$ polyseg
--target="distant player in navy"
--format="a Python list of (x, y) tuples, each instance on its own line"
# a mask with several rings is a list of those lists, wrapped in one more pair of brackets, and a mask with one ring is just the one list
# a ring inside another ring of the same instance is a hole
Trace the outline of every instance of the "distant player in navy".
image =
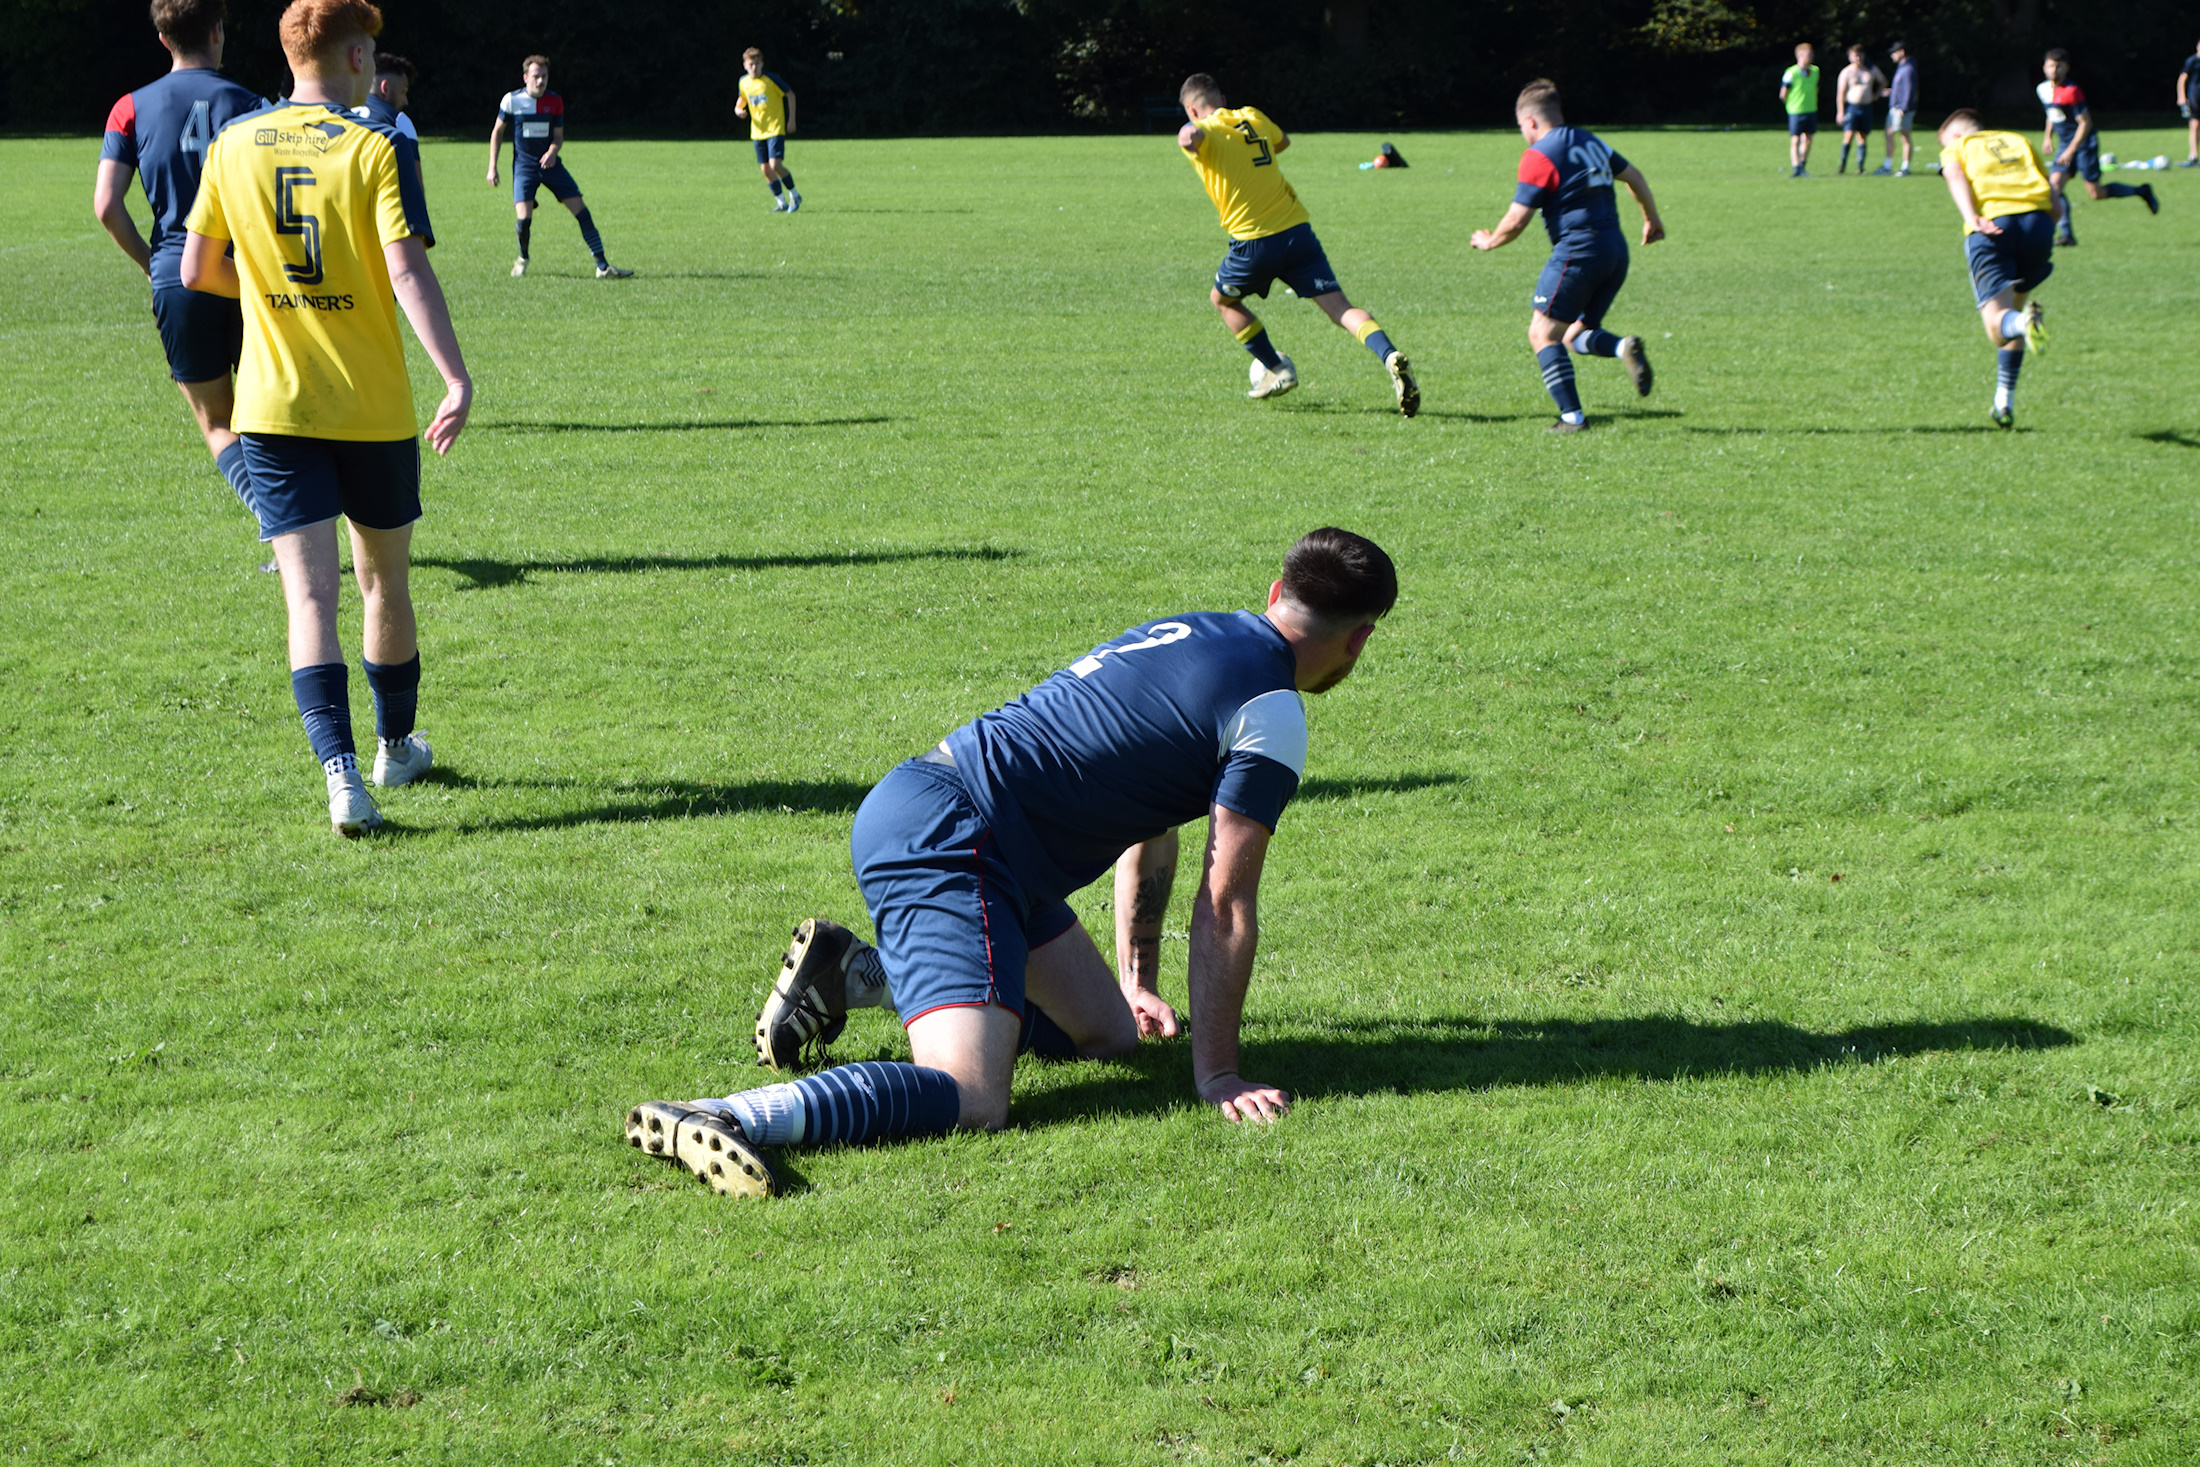
[[(186, 221), (197, 194), (209, 144), (228, 121), (267, 105), (257, 94), (218, 73), (225, 42), (225, 0), (153, 0), (150, 17), (173, 62), (169, 74), (117, 101), (108, 116), (94, 190), (94, 213), (117, 245), (151, 279), (152, 309), (172, 378), (188, 404), (214, 462), (248, 509), (255, 508), (253, 489), (238, 436), (231, 428), (234, 400), (233, 376), (242, 348), (242, 317), (239, 302), (187, 290), (179, 277)], [(133, 173), (139, 178), (152, 215), (151, 240), (142, 239), (125, 201)]]
[(821, 917), (801, 923), (757, 1024), (759, 1056), (777, 1069), (793, 1066), (805, 1046), (837, 1038), (851, 1008), (890, 1005), (908, 1029), (911, 1063), (861, 1062), (718, 1099), (641, 1103), (626, 1116), (630, 1143), (682, 1163), (723, 1194), (768, 1195), (775, 1185), (759, 1148), (934, 1135), (1006, 1124), (1012, 1073), (1020, 1051), (1053, 1058), (1122, 1056), (1145, 1035), (1177, 1034), (1175, 1010), (1128, 975), (1112, 975), (1065, 897), (1113, 869), (1120, 854), (1206, 815), (1211, 827), (1188, 942), (1194, 1079), (1200, 1097), (1232, 1121), (1272, 1121), (1290, 1109), (1285, 1091), (1239, 1074), (1239, 1031), (1257, 943), (1257, 895), (1267, 848), (1305, 770), (1309, 734), (1301, 695), (1328, 691), (1346, 678), (1398, 593), (1394, 566), (1379, 546), (1343, 529), (1323, 528), (1293, 545), (1262, 613), (1189, 613), (1144, 623), (1103, 644), (1018, 699), (954, 731), (934, 749), (893, 769), (864, 800), (851, 832), (855, 871), (878, 936), (875, 948)]
[[(1886, 141), (1883, 162), (1874, 172), (1876, 176), (1907, 177), (1911, 171), (1914, 149), (1913, 131), (1919, 96), (1916, 63), (1905, 42), (1897, 40), (1890, 49), (1891, 59), (1897, 64), (1887, 92)], [(1902, 157), (1899, 169), (1893, 166), (1897, 137), (1902, 144)]]
[(425, 209), (417, 128), (405, 112), (411, 85), (417, 77), (417, 67), (408, 59), (395, 54), (378, 52), (375, 59), (376, 73), (367, 101), (353, 111), (356, 115), (389, 128), (396, 134), (395, 146), (401, 170), (409, 171), (422, 205), (417, 225), (425, 247), (433, 248), (435, 240)]
[(2196, 46), (2195, 54), (2186, 56), (2176, 82), (2177, 103), (2181, 117), (2186, 121), (2188, 134), (2188, 158), (2178, 166), (2186, 168), (2200, 168), (2200, 46)]
[(2151, 185), (2102, 184), (2099, 133), (2084, 92), (2071, 82), (2068, 52), (2058, 47), (2047, 52), (2043, 64), (2042, 100), (2046, 108), (2048, 138), (2043, 138), (2041, 151), (2049, 156), (2049, 181), (2055, 194), (2062, 229), (2054, 244), (2065, 247), (2076, 245), (2067, 184), (2074, 175), (2084, 182), (2089, 197), (2095, 200), (2138, 197), (2154, 215), (2160, 207)]
[(490, 141), (491, 155), (486, 179), (492, 185), (499, 184), (501, 147), (507, 131), (511, 132), (514, 152), (513, 189), (519, 254), (510, 272), (513, 277), (524, 276), (529, 268), (532, 220), (538, 189), (545, 186), (574, 215), (593, 258), (597, 279), (627, 278), (634, 272), (611, 265), (579, 187), (561, 161), (565, 135), (563, 98), (548, 89), (549, 59), (539, 54), (527, 57), (523, 64), (523, 86), (502, 98)]
[(1525, 86), (1516, 102), (1516, 121), (1528, 147), (1521, 157), (1514, 201), (1494, 230), (1476, 230), (1469, 241), (1478, 250), (1496, 250), (1518, 237), (1539, 210), (1554, 248), (1536, 285), (1528, 334), (1546, 386), (1561, 415), (1550, 431), (1570, 434), (1587, 426), (1567, 348), (1585, 355), (1619, 358), (1640, 397), (1652, 392), (1653, 374), (1641, 336), (1620, 337), (1602, 328), (1604, 319), (1629, 273), (1630, 254), (1616, 205), (1614, 180), (1625, 183), (1643, 212), (1642, 241), (1646, 247), (1664, 238), (1666, 232), (1649, 186), (1641, 172), (1590, 132), (1564, 124), (1557, 86), (1541, 78)]

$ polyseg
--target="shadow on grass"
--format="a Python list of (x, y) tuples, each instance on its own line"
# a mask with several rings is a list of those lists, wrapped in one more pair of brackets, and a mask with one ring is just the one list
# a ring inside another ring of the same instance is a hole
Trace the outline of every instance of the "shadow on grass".
[(1836, 435), (1891, 436), (1924, 435), (1995, 436), (2032, 432), (2024, 427), (2006, 428), (1987, 423), (1956, 425), (1770, 427), (1741, 426), (1723, 427), (1687, 426), (1682, 430), (1690, 433), (1727, 436), (1813, 436)]
[(1304, 781), (1298, 787), (1296, 800), (1330, 801), (1347, 800), (1374, 793), (1408, 793), (1425, 789), (1467, 783), (1466, 776), (1447, 773), (1408, 773), (1393, 776), (1340, 779), (1318, 778)]
[(873, 415), (799, 420), (723, 419), (649, 423), (594, 423), (559, 421), (483, 423), (474, 425), (477, 431), (497, 431), (521, 434), (607, 433), (677, 433), (707, 431), (736, 431), (778, 428), (790, 429), (874, 425), (894, 421), (890, 416)]
[[(1243, 1072), (1306, 1099), (1468, 1091), (1510, 1086), (1560, 1085), (1607, 1079), (1665, 1082), (1697, 1077), (1799, 1073), (1936, 1051), (2037, 1050), (2075, 1045), (2077, 1037), (2060, 1028), (2017, 1017), (1991, 1016), (1936, 1022), (1893, 1022), (1822, 1034), (1773, 1020), (1706, 1024), (1671, 1015), (1612, 1019), (1480, 1020), (1461, 1016), (1418, 1021), (1345, 1020), (1318, 1034), (1269, 1038), (1255, 1030), (1246, 1036)], [(1056, 1123), (1103, 1113), (1159, 1113), (1189, 1104), (1192, 1065), (1189, 1042), (1147, 1046), (1093, 1078), (1017, 1099), (1016, 1121), (1025, 1125)]]
[[(873, 784), (838, 780), (769, 780), (717, 783), (672, 780), (612, 786), (608, 791), (554, 781), (477, 779), (437, 768), (421, 778), (422, 783), (474, 790), (535, 790), (593, 794), (599, 798), (579, 808), (537, 815), (522, 815), (463, 822), (436, 828), (456, 834), (557, 829), (589, 825), (693, 819), (745, 813), (847, 814), (855, 811)], [(393, 834), (427, 833), (401, 829)]]
[(2190, 433), (2172, 429), (2166, 429), (2136, 434), (2142, 440), (2190, 449), (2200, 449), (2200, 437)]
[(702, 556), (640, 555), (576, 558), (564, 560), (504, 560), (487, 557), (415, 557), (411, 563), (415, 569), (427, 567), (451, 570), (468, 579), (459, 590), (473, 590), (522, 584), (530, 574), (616, 574), (666, 570), (751, 570), (853, 567), (929, 560), (1002, 561), (1020, 554), (1017, 550), (982, 546), (768, 555), (712, 555)]

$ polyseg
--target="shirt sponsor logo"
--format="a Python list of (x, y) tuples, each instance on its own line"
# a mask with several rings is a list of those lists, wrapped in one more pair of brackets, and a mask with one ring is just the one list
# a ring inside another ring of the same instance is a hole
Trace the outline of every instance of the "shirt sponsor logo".
[(324, 312), (348, 311), (355, 308), (353, 295), (349, 293), (337, 295), (317, 295), (298, 293), (266, 293), (264, 297), (271, 309), (280, 310), (307, 309)]
[(312, 124), (302, 129), (283, 127), (259, 127), (254, 130), (254, 142), (256, 146), (271, 147), (281, 154), (324, 154), (345, 132), (344, 126), (333, 121)]

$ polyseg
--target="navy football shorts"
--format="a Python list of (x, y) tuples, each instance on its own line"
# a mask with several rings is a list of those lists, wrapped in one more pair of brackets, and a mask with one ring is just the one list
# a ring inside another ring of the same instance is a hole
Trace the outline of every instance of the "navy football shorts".
[(770, 137), (752, 140), (757, 163), (761, 165), (769, 161), (783, 160), (785, 139), (783, 135), (775, 135)]
[(1842, 127), (1845, 132), (1873, 132), (1872, 108), (1868, 105), (1852, 105), (1845, 109), (1842, 120)]
[(522, 167), (515, 163), (513, 178), (513, 202), (518, 203), (535, 203), (538, 187), (547, 186), (558, 202), (581, 196), (581, 190), (562, 162), (546, 169), (535, 166)]
[(1532, 308), (1565, 324), (1579, 321), (1591, 328), (1599, 328), (1629, 274), (1630, 256), (1624, 241), (1615, 238), (1591, 246), (1563, 242), (1554, 249), (1537, 281)]
[(1251, 295), (1266, 298), (1271, 285), (1279, 279), (1302, 299), (1342, 290), (1310, 223), (1303, 223), (1276, 234), (1255, 239), (1234, 241), (1215, 276), (1214, 289), (1233, 301)]
[(1966, 238), (1966, 250), (1976, 302), (1981, 308), (2005, 290), (2029, 294), (2053, 273), (2052, 251), (2055, 226), (2053, 216), (2048, 211), (2030, 211), (1994, 219), (2002, 232), (1998, 235), (1975, 233)]
[(235, 299), (177, 286), (155, 289), (151, 306), (173, 381), (196, 384), (230, 377), (241, 356), (242, 334), (241, 303)]
[(997, 1006), (1024, 1015), (1027, 954), (1064, 934), (1078, 919), (1065, 901), (1027, 899), (954, 768), (913, 758), (894, 769), (864, 798), (850, 835), (855, 871), (870, 916), (895, 1007), (904, 1024), (940, 1008)]
[(1817, 119), (1814, 113), (1791, 113), (1788, 117), (1788, 130), (1791, 136), (1806, 134), (1815, 134), (1817, 127)]
[(242, 436), (246, 463), (254, 487), (263, 541), (343, 516), (368, 529), (391, 530), (409, 525), (421, 518), (419, 439), (362, 442), (245, 432)]
[[(2099, 182), (2102, 175), (2098, 137), (2096, 133), (2090, 133), (2067, 165), (2049, 159), (2050, 173), (2066, 178), (2074, 174), (2089, 182)], [(2067, 138), (2057, 134), (2057, 157), (2068, 145)]]

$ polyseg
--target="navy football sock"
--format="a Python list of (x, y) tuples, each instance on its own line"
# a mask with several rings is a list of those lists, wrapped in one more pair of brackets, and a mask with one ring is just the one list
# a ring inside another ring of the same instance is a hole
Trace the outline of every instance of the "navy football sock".
[(1363, 344), (1374, 354), (1379, 362), (1386, 362), (1396, 348), (1383, 330), (1377, 328), (1369, 333), (1363, 340)]
[(1263, 367), (1271, 371), (1278, 369), (1281, 365), (1281, 356), (1273, 346), (1263, 326), (1256, 319), (1250, 326), (1235, 334), (1238, 340)]
[(776, 197), (780, 196), (782, 191), (782, 183), (775, 177), (767, 177), (767, 183), (772, 194)]
[(397, 664), (380, 664), (363, 659), (363, 665), (373, 696), (377, 737), (385, 742), (403, 739), (413, 732), (416, 723), (418, 690), (421, 671), (420, 657), (417, 651), (409, 661)]
[(1572, 342), (1572, 349), (1580, 354), (1604, 357), (1618, 357), (1622, 338), (1608, 331), (1593, 328), (1579, 333)]
[(2117, 198), (2135, 196), (2138, 191), (2136, 187), (2120, 183), (2109, 183), (2104, 186), (2104, 194), (2110, 198)]
[(530, 250), (532, 217), (515, 220), (515, 226), (520, 258), (527, 258)]
[(959, 1086), (947, 1072), (906, 1063), (869, 1061), (840, 1066), (798, 1080), (747, 1091), (704, 1105), (731, 1111), (749, 1140), (760, 1145), (863, 1143), (884, 1138), (937, 1136), (952, 1130), (960, 1113)]
[(791, 174), (783, 169), (779, 175), (782, 186), (790, 193), (796, 191), (795, 183)]
[(215, 457), (216, 465), (246, 508), (257, 515), (253, 486), (245, 459), (244, 447), (241, 439), (233, 442)]
[(584, 208), (577, 213), (575, 217), (585, 242), (599, 269), (607, 267), (608, 263), (602, 240), (594, 225), (591, 212)]
[(1564, 345), (1554, 345), (1538, 350), (1537, 359), (1547, 389), (1559, 409), (1562, 418), (1579, 419), (1583, 413), (1575, 382), (1573, 365)]
[(1841, 155), (1839, 171), (1845, 172), (1850, 157), (1851, 145), (1844, 142), (1841, 149)]
[(1997, 351), (1997, 386), (1995, 401), (1997, 408), (2007, 409), (2013, 405), (2013, 398), (2025, 353), (2021, 343)]
[(1075, 1042), (1042, 1010), (1027, 1000), (1018, 1052), (1031, 1054), (1043, 1060), (1058, 1061), (1078, 1058)]
[(331, 773), (342, 767), (342, 761), (356, 762), (348, 694), (348, 667), (340, 662), (292, 670), (293, 695), (315, 756)]

